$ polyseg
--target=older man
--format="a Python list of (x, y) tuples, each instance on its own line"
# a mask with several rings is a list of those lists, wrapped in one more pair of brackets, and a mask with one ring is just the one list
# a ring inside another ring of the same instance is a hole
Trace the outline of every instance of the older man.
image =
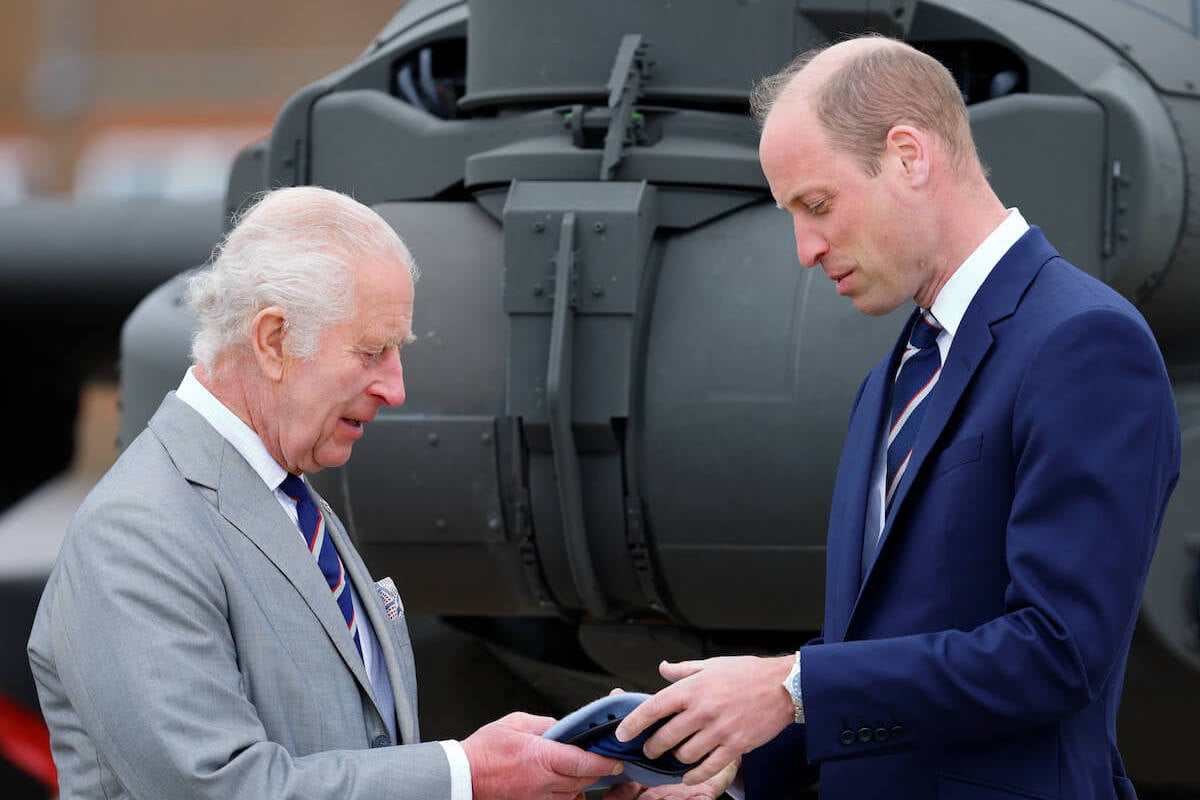
[(977, 158), (962, 98), (951, 76), (936, 61), (900, 42), (873, 37), (849, 40), (804, 56), (760, 86), (761, 162), (776, 203), (792, 217), (799, 260), (806, 267), (819, 266), (858, 310), (881, 315), (912, 301), (917, 304), (897, 343), (867, 377), (855, 399), (830, 513), (824, 635), (791, 655), (663, 664), (663, 675), (674, 682), (623, 721), (617, 736), (628, 739), (658, 717), (676, 713), (645, 745), (652, 756), (683, 741), (676, 755), (700, 763), (689, 776), (700, 780), (742, 753), (749, 797), (787, 797), (799, 788), (804, 761), (819, 764), (821, 798), (1127, 798), (1135, 796), (1117, 749), (1115, 723), (1130, 640), (1164, 509), (1179, 474), (1180, 436), (1170, 385), (1154, 337), (1139, 314), (1111, 289), (1065, 262), (1037, 229), (997, 199)]
[(269, 192), (231, 231), (210, 268), (191, 279), (190, 298), (200, 322), (193, 346), (195, 365), (78, 510), (45, 591), (29, 644), (29, 657), (50, 731), (62, 798), (472, 798), (571, 797), (596, 779), (619, 771), (620, 763), (539, 737), (553, 720), (517, 713), (485, 726), (461, 742), (419, 743), (412, 653), (395, 585), (386, 579), (375, 584), (332, 510), (309, 488), (303, 474), (345, 463), (380, 407), (404, 402), (401, 350), (411, 336), (415, 267), (399, 237), (375, 212), (336, 192), (308, 187)]

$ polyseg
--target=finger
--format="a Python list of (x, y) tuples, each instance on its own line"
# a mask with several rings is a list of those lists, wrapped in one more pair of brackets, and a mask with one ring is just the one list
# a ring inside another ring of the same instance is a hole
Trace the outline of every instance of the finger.
[[(677, 714), (669, 719), (650, 736), (643, 745), (643, 752), (650, 758), (656, 758), (669, 751), (673, 750), (686, 740), (703, 732), (698, 723), (694, 721), (695, 715), (691, 714)], [(709, 752), (705, 749), (694, 752), (690, 760), (682, 758), (678, 752), (674, 754), (686, 763), (697, 762)], [(692, 752), (698, 749), (692, 746)]]
[(644, 701), (634, 709), (624, 718), (615, 731), (616, 738), (622, 742), (626, 742), (634, 738), (656, 721), (661, 718), (680, 711), (683, 707), (669, 688), (664, 690)]
[(586, 778), (592, 780), (602, 777), (620, 774), (623, 770), (623, 763), (618, 760), (598, 755), (574, 746), (543, 740), (542, 744), (547, 750), (548, 759), (545, 763), (551, 771), (560, 775), (575, 778)]
[[(691, 723), (688, 730), (678, 737), (678, 744), (673, 746), (668, 745), (665, 750), (674, 750), (673, 755), (679, 760), (688, 764), (697, 764), (701, 762), (720, 745), (730, 746), (736, 743), (723, 738), (713, 726), (707, 726), (697, 723)], [(655, 733), (651, 740), (655, 738), (672, 724), (682, 719), (682, 715), (674, 718)], [(690, 722), (690, 717), (684, 720)], [(676, 733), (670, 730), (672, 736)]]
[(702, 762), (683, 776), (683, 782), (691, 787), (706, 782), (720, 773), (736, 759), (736, 755), (728, 748), (723, 746), (717, 748)]
[(705, 662), (694, 660), (675, 663), (664, 661), (659, 664), (659, 673), (666, 679), (672, 683), (696, 673), (702, 670)]
[(615, 687), (609, 691), (609, 696), (611, 696), (625, 693), (625, 690), (619, 687)]

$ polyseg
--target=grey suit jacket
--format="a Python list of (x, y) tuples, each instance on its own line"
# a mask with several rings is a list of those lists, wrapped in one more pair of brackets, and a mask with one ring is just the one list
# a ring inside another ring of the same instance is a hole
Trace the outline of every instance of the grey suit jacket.
[(394, 712), (403, 746), (393, 747), (360, 658), (328, 587), (297, 531), (272, 493), (237, 451), (190, 407), (170, 393), (149, 424), (82, 504), (70, 527), (39, 607), (29, 644), (29, 656), (51, 738), (62, 798), (447, 798), (451, 777), (444, 750), (437, 743), (419, 744), (413, 659), (404, 619), (389, 620), (370, 575), (333, 513), (327, 526), (381, 644), (396, 699)]

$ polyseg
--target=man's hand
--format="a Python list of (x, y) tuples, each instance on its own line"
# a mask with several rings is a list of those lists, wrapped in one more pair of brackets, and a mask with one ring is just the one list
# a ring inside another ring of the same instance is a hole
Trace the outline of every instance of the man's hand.
[(604, 795), (604, 800), (690, 800), (716, 800), (732, 783), (738, 771), (738, 763), (730, 763), (715, 776), (697, 785), (675, 784), (667, 784), (654, 787), (644, 787), (634, 782), (619, 784)]
[(618, 774), (623, 768), (620, 761), (594, 754), (573, 746), (541, 738), (541, 734), (553, 724), (553, 718), (514, 713), (481, 728), (461, 742), (470, 766), (474, 800), (510, 800), (514, 798), (579, 798), (584, 788), (602, 777)]
[(749, 656), (725, 657), (660, 665), (660, 674), (673, 683), (633, 710), (621, 723), (615, 733), (620, 741), (629, 741), (658, 719), (675, 714), (646, 741), (644, 751), (648, 757), (655, 758), (672, 749), (676, 758), (686, 763), (701, 762), (684, 776), (684, 783), (691, 785), (700, 784), (716, 776), (728, 765), (740, 759), (741, 755), (773, 739), (794, 719), (793, 705), (789, 695), (782, 685), (796, 656), (789, 654), (770, 658)]

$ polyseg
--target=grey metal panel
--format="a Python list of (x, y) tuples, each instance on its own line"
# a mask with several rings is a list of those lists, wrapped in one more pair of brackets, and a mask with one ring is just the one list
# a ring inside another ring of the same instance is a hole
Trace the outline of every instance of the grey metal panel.
[[(537, 616), (552, 613), (537, 603), (528, 588), (519, 552), (514, 548), (489, 548), (476, 543), (427, 544), (385, 540), (364, 543), (359, 549), (375, 577), (391, 576), (400, 590), (406, 610), (444, 615)], [(438, 681), (433, 676), (423, 676), (422, 680)], [(458, 682), (459, 676), (444, 676)]]
[(153, 291), (132, 311), (122, 328), (120, 344), (120, 367), (121, 413), (118, 444), (126, 447), (144, 428), (167, 392), (176, 388), (190, 364), (190, 349), (194, 318), (183, 302), (186, 275), (179, 275)]
[(561, 130), (559, 118), (548, 113), (516, 120), (441, 120), (378, 90), (351, 90), (328, 95), (313, 104), (311, 176), (314, 183), (348, 192), (365, 202), (428, 199), (463, 181), (465, 159), (477, 149), (502, 145), (520, 137)]
[[(779, 584), (761, 575), (789, 575), (791, 583), (822, 585), (823, 552), (832, 486), (851, 402), (862, 377), (896, 340), (906, 308), (882, 318), (865, 318), (839, 296), (820, 270), (805, 270), (798, 264), (788, 216), (764, 201), (668, 240), (659, 274), (647, 344), (638, 455), (647, 528), (675, 608), (691, 625), (812, 629), (819, 624), (822, 605), (780, 601)], [(729, 608), (713, 602), (710, 583), (689, 577), (706, 558), (733, 567), (722, 578), (722, 596), (742, 598), (755, 612), (736, 619)]]
[(1069, 18), (1081, 27), (1094, 33), (1125, 53), (1163, 91), (1200, 97), (1200, 62), (1195, 57), (1196, 41), (1200, 36), (1200, 15), (1195, 4), (1176, 0), (1029, 0)]
[(564, 209), (577, 211), (580, 227), (575, 244), (582, 269), (575, 295), (579, 312), (587, 314), (632, 314), (637, 308), (643, 265), (653, 231), (654, 188), (639, 182), (517, 182), (513, 183), (506, 206), (504, 307), (510, 313), (549, 313), (553, 293), (552, 266), (558, 231), (556, 222)]
[[(581, 317), (576, 320), (575, 353), (588, 367), (577, 366), (573, 376), (574, 417), (579, 445), (582, 449), (613, 449), (616, 445), (608, 425), (613, 418), (628, 416), (630, 360), (632, 329), (626, 320), (607, 317)], [(549, 353), (550, 320), (542, 315), (516, 315), (510, 322), (507, 414), (525, 419), (526, 425), (546, 422), (546, 366)], [(529, 443), (534, 447), (546, 447), (545, 440), (540, 438)], [(608, 430), (607, 435), (596, 430), (596, 426)], [(531, 437), (537, 432), (527, 432)]]
[(1180, 131), (1185, 165), (1181, 177), (1184, 181), (1182, 232), (1176, 249), (1166, 264), (1158, 266), (1161, 284), (1150, 296), (1141, 301), (1139, 307), (1153, 328), (1168, 362), (1197, 362), (1200, 358), (1200, 334), (1197, 330), (1198, 317), (1192, 304), (1182, 299), (1200, 297), (1200, 216), (1200, 132), (1200, 100), (1189, 98), (1166, 98), (1166, 104), (1176, 127)]
[(465, 31), (465, 7), (449, 4), (442, 10), (432, 4), (423, 4), (410, 15), (403, 9), (397, 16), (407, 26), (402, 32), (390, 26), (386, 37), (382, 36), (356, 61), (298, 90), (284, 105), (277, 116), (269, 138), (266, 171), (271, 186), (299, 185), (312, 182), (310, 160), (314, 154), (310, 125), (313, 106), (322, 98), (334, 92), (367, 89), (387, 93), (392, 85), (394, 60), (402, 54), (434, 41), (462, 36)]
[[(355, 447), (354, 458), (342, 468), (356, 541), (367, 543), (432, 544), (502, 542), (506, 539), (501, 512), (495, 439), (495, 421), (492, 417), (472, 416), (401, 417), (390, 415), (370, 423), (368, 433)], [(379, 465), (391, 463), (393, 467), (385, 470)]]
[(258, 194), (269, 188), (269, 182), (267, 176), (268, 140), (262, 139), (243, 148), (236, 157), (232, 165), (225, 195), (223, 229), (227, 231), (232, 225), (232, 220), (248, 206)]
[(1113, 175), (1113, 252), (1105, 266), (1105, 274), (1112, 286), (1137, 303), (1145, 302), (1160, 283), (1156, 274), (1169, 264), (1181, 236), (1186, 202), (1186, 167), (1178, 134), (1160, 98), (1142, 76), (1126, 64), (1116, 64), (1087, 83), (1085, 90), (1104, 105), (1108, 118), (1107, 154), (1110, 164), (1120, 164), (1120, 175)]
[(650, 55), (655, 63), (644, 94), (650, 100), (744, 101), (754, 79), (775, 71), (795, 53), (793, 33), (797, 18), (793, 0), (761, 0), (751, 4), (714, 0), (690, 0), (684, 8), (665, 0), (611, 0), (602, 3), (581, 0), (511, 0), (501, 3), (484, 0), (469, 3), (467, 93), (462, 102), (464, 109), (487, 104), (520, 103), (570, 98), (602, 100), (622, 35), (639, 33), (650, 45)]
[[(588, 546), (597, 578), (615, 615), (643, 608), (645, 603), (638, 586), (629, 554), (622, 511), (621, 463), (617, 453), (579, 453), (585, 519), (587, 523)], [(548, 586), (562, 608), (575, 610), (585, 607), (574, 580), (562, 527), (558, 481), (552, 458), (546, 453), (533, 453), (530, 457), (530, 485), (531, 499), (537, 514), (537, 547)]]
[(654, 229), (654, 188), (638, 183), (602, 182), (515, 182), (505, 207), (505, 268), (504, 307), (509, 314), (508, 413), (529, 423), (546, 421), (545, 394), (546, 365), (549, 352), (551, 300), (555, 290), (553, 276), (562, 211), (577, 210), (576, 312), (573, 380), (574, 420), (578, 423), (593, 423), (607, 428), (612, 418), (628, 416), (632, 325), (631, 318), (638, 307), (644, 265)]
[(1103, 279), (1103, 228), (1109, 172), (1105, 149), (1105, 117), (1101, 105), (1085, 98), (1045, 95), (1015, 94), (971, 106), (971, 123), (981, 158), (990, 169), (989, 180), (1003, 203), (1018, 206), (1027, 220), (1040, 226), (1066, 259)]
[[(652, 142), (626, 147), (623, 160), (616, 166), (614, 178), (620, 181), (648, 181), (670, 184), (703, 184), (708, 186), (765, 187), (766, 183), (757, 159), (758, 132), (750, 118), (687, 110), (667, 113), (646, 109), (644, 113), (655, 133)], [(579, 148), (561, 127), (558, 135), (519, 139), (485, 151), (475, 152), (467, 159), (464, 174), (465, 185), (471, 187), (514, 180), (537, 181), (591, 181), (599, 175), (602, 150)]]
[(459, 24), (465, 25), (467, 7), (466, 0), (404, 0), (398, 11), (377, 36), (372, 44), (373, 49), (392, 44), (393, 40), (401, 39), (405, 41), (422, 40), (431, 32), (442, 34), (455, 31)]

